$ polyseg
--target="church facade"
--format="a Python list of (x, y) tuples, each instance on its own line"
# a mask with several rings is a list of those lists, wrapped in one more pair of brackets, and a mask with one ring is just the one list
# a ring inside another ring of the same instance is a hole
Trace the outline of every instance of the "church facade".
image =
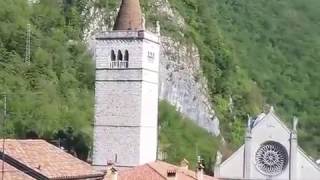
[(158, 100), (160, 37), (158, 33), (147, 32), (144, 26), (145, 22), (141, 12), (139, 0), (123, 0), (114, 27), (113, 31), (103, 32), (96, 35), (96, 47), (95, 51), (96, 69), (95, 94), (95, 116), (94, 127), (93, 166), (105, 168), (110, 161), (118, 167), (132, 167), (155, 161), (156, 160), (157, 146), (158, 106)]
[(316, 163), (298, 146), (297, 139), (297, 126), (298, 120), (294, 118), (293, 128), (292, 130), (286, 127), (285, 125), (274, 112), (272, 107), (269, 112), (260, 114), (255, 120), (249, 120), (245, 138), (245, 144), (238, 149), (238, 150), (222, 163), (217, 162), (215, 169), (215, 176), (219, 178), (236, 179), (266, 179), (307, 180), (315, 180), (320, 179), (320, 169)]

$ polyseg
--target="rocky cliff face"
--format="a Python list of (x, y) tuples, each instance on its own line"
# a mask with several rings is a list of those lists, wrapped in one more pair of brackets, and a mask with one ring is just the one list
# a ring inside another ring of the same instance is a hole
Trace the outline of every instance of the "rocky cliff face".
[[(166, 35), (161, 35), (161, 42), (160, 73), (160, 98), (167, 101), (176, 106), (177, 110), (203, 128), (207, 129), (211, 134), (218, 135), (220, 134), (219, 125), (219, 121), (209, 100), (209, 95), (206, 80), (202, 74), (200, 63), (200, 59), (197, 47), (192, 44), (183, 44)], [(94, 34), (99, 31), (104, 30), (110, 30), (114, 21), (116, 15), (117, 9), (111, 12), (91, 6), (85, 14), (90, 17), (90, 20), (88, 28), (85, 32), (85, 38), (88, 42), (90, 49), (94, 49)], [(182, 27), (184, 26), (183, 18), (172, 10), (167, 0), (152, 0), (151, 4), (153, 9), (158, 11), (154, 13), (165, 15), (173, 22)]]
[(171, 39), (170, 37), (162, 36), (161, 41), (162, 41), (160, 63), (160, 98), (166, 100), (176, 106), (177, 110), (194, 121), (200, 126), (206, 129), (217, 136), (219, 133), (219, 122), (210, 103), (208, 91), (206, 84), (206, 80), (203, 78), (200, 65), (200, 60), (198, 51), (195, 46), (182, 44)]

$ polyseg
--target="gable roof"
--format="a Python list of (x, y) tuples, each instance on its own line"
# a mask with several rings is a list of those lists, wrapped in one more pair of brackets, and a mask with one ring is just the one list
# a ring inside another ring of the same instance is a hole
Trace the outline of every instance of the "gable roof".
[(235, 158), (237, 157), (235, 156), (243, 156), (244, 154), (243, 155), (244, 151), (244, 145), (241, 146), (241, 147), (236, 150), (238, 151), (236, 151), (230, 156), (219, 165), (222, 166), (223, 166), (230, 161)]
[[(120, 171), (118, 175), (118, 179), (121, 180), (166, 180), (167, 178), (167, 174), (168, 170), (172, 170), (176, 171), (176, 176), (177, 180), (196, 180), (196, 172), (195, 172), (191, 170), (180, 167), (161, 161), (156, 161), (154, 162), (149, 163), (139, 166), (137, 166), (131, 169)], [(202, 180), (214, 180), (214, 177), (204, 175)]]
[(291, 132), (291, 130), (286, 126), (284, 122), (282, 122), (278, 116), (277, 116), (273, 110), (270, 110), (272, 111), (268, 111), (270, 112), (266, 114), (265, 113), (261, 113), (254, 121), (252, 125), (252, 129), (255, 129), (253, 128), (260, 126), (258, 125), (263, 124), (260, 122), (263, 122), (267, 120), (269, 119), (267, 118), (272, 118), (276, 120), (286, 132), (290, 134)]
[(3, 176), (5, 180), (35, 180), (35, 179), (21, 171), (12, 166), (7, 163), (0, 160), (0, 164), (2, 167), (2, 163), (4, 165), (4, 169), (3, 172), (1, 168), (0, 173), (0, 177), (2, 177)]
[(314, 160), (314, 159), (307, 155), (305, 151), (299, 146), (298, 147), (298, 153), (299, 153), (313, 166), (319, 171), (320, 171), (320, 167), (319, 166)]
[[(5, 139), (5, 161), (9, 164), (13, 165), (18, 169), (25, 172), (31, 176), (42, 179), (67, 179), (86, 178), (90, 178), (103, 177), (104, 174), (96, 171), (88, 164), (78, 159), (58, 148), (50, 144), (43, 140), (23, 140)], [(0, 149), (2, 154), (3, 149), (1, 145)]]

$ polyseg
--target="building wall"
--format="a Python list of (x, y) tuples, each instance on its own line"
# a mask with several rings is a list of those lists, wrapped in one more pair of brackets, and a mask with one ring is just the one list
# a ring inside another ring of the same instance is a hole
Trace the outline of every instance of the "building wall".
[(220, 178), (242, 179), (243, 178), (243, 174), (244, 168), (243, 169), (244, 155), (244, 146), (241, 146), (236, 152), (220, 165), (215, 173), (215, 177)]
[[(290, 147), (290, 141), (289, 143), (290, 136), (290, 132), (284, 127), (274, 118), (276, 118), (272, 113), (268, 113), (264, 118), (257, 126), (253, 128), (252, 132), (251, 153), (251, 177), (255, 178), (259, 178), (263, 179), (268, 178), (260, 172), (256, 166), (255, 161), (256, 163), (255, 158), (257, 150), (260, 148), (261, 144), (265, 143), (267, 141), (274, 141), (279, 143), (284, 146), (287, 151), (289, 157)], [(272, 178), (273, 179), (288, 179), (289, 177), (289, 164), (288, 164), (283, 172), (279, 175)]]
[[(106, 166), (108, 161), (113, 161), (119, 166), (134, 166), (139, 165), (156, 160), (157, 140), (158, 99), (159, 59), (159, 44), (155, 35), (148, 34), (148, 39), (144, 38), (146, 33), (141, 34), (133, 32), (110, 32), (100, 36), (97, 40), (95, 53), (96, 59), (95, 113), (94, 134), (93, 165), (100, 166)], [(129, 53), (129, 57), (128, 68), (115, 69), (110, 66), (112, 49), (117, 57), (118, 50), (120, 50), (124, 57), (126, 49)]]
[[(290, 179), (290, 164), (296, 169), (292, 173), (291, 180), (295, 180), (306, 179), (314, 180), (319, 179), (320, 175), (320, 168), (300, 149), (295, 144), (291, 147), (290, 140), (291, 142), (295, 141), (291, 138), (290, 134), (294, 133), (284, 125), (281, 121), (273, 112), (269, 112), (268, 114), (261, 116), (255, 122), (252, 129), (250, 134), (251, 138), (249, 146), (251, 150), (250, 157), (251, 161), (247, 160), (249, 164), (246, 166), (246, 158), (244, 158), (246, 153), (244, 146), (243, 146), (231, 156), (220, 165), (217, 166), (215, 171), (219, 176), (217, 177), (228, 178), (244, 179), (243, 174), (244, 167), (248, 167), (250, 172), (246, 179), (276, 179), (274, 180)], [(263, 143), (268, 141), (273, 141), (279, 143), (286, 149), (288, 156), (288, 163), (284, 170), (280, 174), (275, 176), (269, 177), (265, 175), (257, 168), (256, 155), (257, 151)], [(296, 148), (297, 151), (291, 151), (293, 152), (297, 152), (293, 155), (290, 154), (290, 148)], [(295, 158), (290, 158), (294, 156)]]
[(298, 149), (297, 164), (297, 179), (301, 179), (316, 180), (320, 179), (320, 167), (319, 167), (310, 159), (306, 156), (302, 150)]

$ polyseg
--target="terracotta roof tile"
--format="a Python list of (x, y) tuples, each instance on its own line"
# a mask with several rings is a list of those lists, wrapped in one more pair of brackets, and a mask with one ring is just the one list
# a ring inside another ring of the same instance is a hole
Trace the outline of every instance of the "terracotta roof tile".
[[(196, 179), (196, 175), (195, 171), (193, 171), (189, 169), (185, 169), (168, 163), (161, 161), (157, 161), (155, 162), (147, 164), (154, 169), (161, 174), (161, 175), (166, 177), (168, 168), (169, 169), (176, 169), (177, 177), (178, 180), (182, 179), (185, 180), (194, 180)], [(214, 180), (214, 178), (210, 176), (204, 175), (203, 179), (206, 180)]]
[(34, 178), (33, 178), (21, 171), (1, 160), (0, 161), (0, 167), (2, 167), (2, 163), (4, 163), (4, 171), (0, 170), (0, 177), (1, 179), (3, 175), (5, 177), (2, 179), (9, 180), (34, 180)]
[[(167, 171), (170, 170), (176, 170), (176, 174), (177, 180), (196, 180), (196, 173), (193, 171), (176, 166), (162, 161), (157, 161), (155, 162), (154, 162), (139, 166), (127, 170), (119, 171), (118, 176), (118, 180), (166, 180), (167, 178)], [(204, 175), (203, 180), (214, 180), (215, 178), (210, 176)], [(106, 177), (105, 180), (111, 180)]]
[(147, 165), (141, 165), (143, 166), (138, 166), (133, 168), (129, 170), (120, 171), (119, 174), (118, 179), (121, 180), (163, 180), (167, 179)]
[[(5, 142), (5, 154), (22, 164), (30, 168), (35, 172), (42, 174), (48, 178), (58, 179), (67, 179), (75, 177), (88, 177), (103, 176), (103, 174), (99, 172), (94, 171), (92, 167), (88, 164), (78, 159), (58, 148), (50, 144), (43, 140), (17, 140), (7, 139)], [(2, 147), (0, 147), (0, 151), (2, 151)]]

